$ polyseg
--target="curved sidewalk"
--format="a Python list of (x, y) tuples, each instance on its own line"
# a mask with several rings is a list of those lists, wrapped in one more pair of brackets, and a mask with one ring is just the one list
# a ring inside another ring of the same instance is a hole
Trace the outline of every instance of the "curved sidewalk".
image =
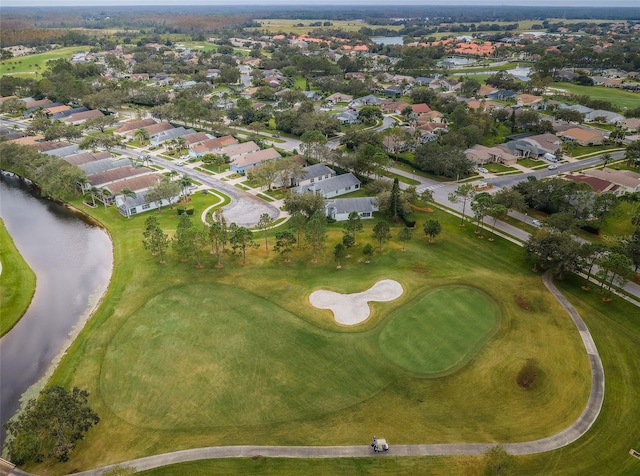
[[(225, 446), (198, 448), (151, 456), (120, 463), (124, 466), (132, 466), (140, 471), (177, 463), (207, 459), (251, 457), (257, 456), (287, 458), (328, 458), (361, 457), (418, 456), (481, 455), (496, 443), (454, 443), (452, 444), (435, 444), (393, 445), (388, 453), (373, 453), (368, 445), (350, 446)], [(592, 378), (590, 394), (585, 408), (577, 420), (566, 429), (552, 436), (527, 442), (502, 444), (509, 453), (519, 455), (539, 453), (558, 449), (575, 441), (585, 434), (594, 423), (600, 412), (604, 398), (604, 373), (602, 363), (593, 339), (581, 316), (555, 286), (548, 271), (542, 276), (543, 282), (552, 294), (565, 309), (573, 321), (581, 337), (589, 358)], [(104, 467), (73, 474), (79, 476), (99, 476), (116, 465)], [(10, 475), (31, 476), (30, 474), (15, 468)]]

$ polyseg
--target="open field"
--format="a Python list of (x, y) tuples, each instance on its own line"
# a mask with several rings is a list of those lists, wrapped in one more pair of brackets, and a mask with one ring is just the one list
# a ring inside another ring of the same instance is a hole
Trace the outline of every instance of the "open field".
[(90, 46), (74, 46), (61, 48), (41, 53), (16, 57), (0, 62), (0, 75), (9, 74), (28, 76), (39, 76), (35, 73), (42, 74), (46, 69), (46, 61), (62, 58), (69, 58), (75, 53), (89, 50)]
[(616, 88), (610, 88), (602, 86), (585, 86), (563, 82), (551, 83), (551, 88), (564, 90), (571, 94), (586, 95), (592, 99), (605, 100), (621, 108), (627, 108), (632, 109), (640, 107), (640, 93), (635, 93), (630, 91), (626, 91)]
[(2, 308), (0, 315), (0, 336), (6, 334), (19, 320), (27, 310), (35, 291), (36, 279), (35, 275), (18, 251), (2, 220), (0, 218), (0, 260), (2, 271), (0, 275), (0, 301)]
[[(312, 23), (330, 21), (328, 20), (315, 20), (281, 19), (256, 19), (255, 21), (261, 24), (261, 28), (247, 28), (248, 31), (254, 30), (265, 30), (271, 33), (294, 33), (298, 35), (311, 32), (315, 30), (332, 30), (336, 29), (346, 31), (357, 31), (364, 27), (375, 28), (379, 27), (357, 20), (331, 20), (332, 26), (316, 26), (314, 27), (308, 26)], [(393, 30), (400, 30), (403, 26), (386, 26), (384, 27)], [(301, 24), (304, 26), (299, 26)]]
[[(396, 238), (367, 264), (360, 260), (362, 246), (370, 241), (372, 222), (368, 221), (350, 258), (337, 270), (331, 256), (333, 246), (342, 235), (340, 223), (330, 227), (330, 241), (318, 264), (311, 265), (309, 251), (295, 249), (288, 264), (272, 251), (266, 252), (263, 245), (249, 252), (247, 266), (241, 266), (239, 257), (224, 256), (222, 269), (214, 269), (214, 258), (205, 257), (204, 270), (171, 256), (164, 266), (140, 247), (144, 215), (125, 220), (115, 210), (98, 208), (90, 211), (111, 230), (116, 258), (113, 280), (103, 305), (70, 349), (52, 381), (89, 389), (92, 404), (103, 420), (81, 443), (71, 462), (51, 469), (56, 474), (183, 448), (227, 444), (366, 444), (373, 433), (383, 434), (395, 443), (479, 441), (521, 441), (554, 434), (574, 421), (582, 410), (589, 389), (588, 362), (574, 325), (522, 260), (522, 250), (506, 242), (479, 240), (470, 227), (460, 228), (457, 219), (443, 213), (416, 213), (419, 224), (428, 218), (439, 218), (445, 230), (432, 245), (417, 230), (405, 253)], [(388, 360), (378, 348), (379, 335), (408, 304), (436, 288), (464, 286), (488, 296), (501, 311), (493, 336), (460, 371), (440, 378), (421, 378)], [(359, 292), (384, 277), (401, 282), (406, 293), (395, 301), (372, 303), (372, 315), (365, 323), (347, 328), (335, 324), (327, 311), (315, 309), (307, 303), (307, 295), (319, 288), (343, 292)], [(524, 392), (515, 383), (515, 376), (527, 358), (536, 358), (543, 372), (533, 388)], [(166, 210), (158, 217), (169, 235), (177, 222), (175, 212)], [(516, 304), (516, 295), (527, 301), (529, 311)], [(196, 202), (195, 218), (204, 207)], [(43, 473), (45, 467), (28, 468)]]

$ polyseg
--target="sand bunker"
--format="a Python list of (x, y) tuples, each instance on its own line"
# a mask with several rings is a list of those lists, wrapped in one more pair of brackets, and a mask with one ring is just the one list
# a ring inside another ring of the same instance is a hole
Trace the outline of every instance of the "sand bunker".
[(354, 325), (363, 322), (369, 317), (370, 311), (368, 303), (370, 301), (386, 302), (396, 299), (403, 294), (403, 287), (396, 281), (387, 279), (379, 281), (366, 291), (358, 293), (348, 294), (344, 294), (323, 290), (314, 291), (309, 297), (310, 302), (314, 307), (322, 309), (329, 309), (333, 311), (335, 321), (341, 324), (348, 325)]

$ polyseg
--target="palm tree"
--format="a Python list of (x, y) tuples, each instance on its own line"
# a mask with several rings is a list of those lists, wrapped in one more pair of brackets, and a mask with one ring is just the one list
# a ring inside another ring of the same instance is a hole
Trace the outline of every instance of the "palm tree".
[(188, 187), (193, 183), (191, 179), (188, 175), (185, 174), (180, 178), (179, 183), (182, 188), (182, 190), (185, 201), (188, 199)]
[(77, 180), (77, 182), (80, 186), (81, 191), (83, 195), (84, 195), (86, 191), (85, 186), (89, 184), (89, 182), (87, 178), (85, 177), (79, 177)]
[(106, 210), (107, 206), (107, 199), (106, 197), (112, 196), (112, 194), (107, 188), (103, 188), (100, 192), (101, 198), (102, 199), (105, 210)]
[(606, 153), (602, 155), (601, 159), (603, 164), (602, 167), (602, 171), (612, 159), (612, 158), (611, 154), (607, 153)]
[(137, 197), (136, 193), (128, 188), (123, 188), (120, 193), (123, 197), (124, 205), (125, 205), (126, 213), (127, 218), (130, 218), (130, 214), (129, 209), (127, 203), (127, 198), (135, 198)]
[(143, 146), (145, 145), (145, 141), (149, 139), (149, 134), (147, 130), (143, 128), (139, 128), (135, 133), (135, 137), (139, 139), (141, 145)]
[(187, 144), (186, 140), (182, 137), (178, 137), (175, 139), (175, 143), (177, 148), (178, 156), (182, 155), (182, 152), (187, 148)]
[(92, 205), (94, 208), (96, 207), (95, 198), (100, 192), (99, 191), (95, 186), (92, 186), (90, 190), (90, 192), (92, 200)]

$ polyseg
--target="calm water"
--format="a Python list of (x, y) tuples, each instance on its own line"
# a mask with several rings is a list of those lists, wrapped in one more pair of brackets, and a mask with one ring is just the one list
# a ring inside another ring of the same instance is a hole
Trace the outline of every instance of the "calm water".
[(373, 36), (375, 37), (370, 37), (370, 40), (375, 43), (386, 45), (403, 45), (404, 43), (403, 37), (399, 36), (389, 37), (383, 37), (379, 36), (377, 37)]
[[(82, 323), (106, 289), (111, 275), (112, 261), (112, 248), (110, 240), (104, 231), (97, 227), (89, 225), (60, 205), (34, 197), (24, 185), (14, 178), (3, 177), (0, 183), (0, 215), (21, 254), (37, 276), (36, 292), (27, 312), (13, 329), (0, 340), (0, 423), (4, 424), (19, 408), (21, 395), (32, 385), (44, 376), (56, 356), (68, 347), (74, 327)], [(0, 438), (4, 443), (5, 433), (2, 428)]]

